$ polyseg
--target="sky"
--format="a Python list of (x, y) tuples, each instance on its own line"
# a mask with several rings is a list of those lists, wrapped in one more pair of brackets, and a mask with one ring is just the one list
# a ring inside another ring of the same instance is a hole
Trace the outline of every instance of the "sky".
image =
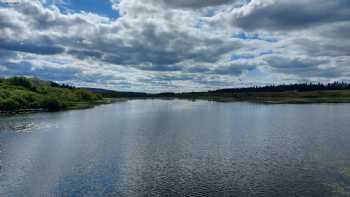
[(336, 81), (350, 82), (350, 0), (184, 0), (0, 0), (0, 77), (24, 75), (79, 86), (85, 86), (125, 91), (159, 92), (168, 91), (182, 92), (210, 90), (224, 88), (308, 82), (320, 82), (324, 83)]

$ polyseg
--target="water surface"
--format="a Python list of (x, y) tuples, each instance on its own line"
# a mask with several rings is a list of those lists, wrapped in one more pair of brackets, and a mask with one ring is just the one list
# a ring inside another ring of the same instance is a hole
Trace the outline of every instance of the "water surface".
[(0, 196), (131, 196), (269, 196), (348, 196), (350, 181), (345, 172), (350, 168), (350, 104), (272, 105), (265, 105), (246, 103), (223, 103), (200, 101), (196, 102), (175, 100), (170, 101), (154, 100), (137, 100), (96, 107), (92, 109), (52, 113), (41, 113), (0, 118)]

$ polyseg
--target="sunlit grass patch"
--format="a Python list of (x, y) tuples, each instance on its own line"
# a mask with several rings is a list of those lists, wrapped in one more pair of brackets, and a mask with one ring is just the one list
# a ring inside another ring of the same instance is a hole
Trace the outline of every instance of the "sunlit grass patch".
[(344, 179), (345, 180), (338, 183), (328, 184), (327, 186), (331, 192), (332, 193), (332, 197), (350, 197), (350, 168), (343, 168), (340, 172), (341, 175)]
[(328, 186), (331, 188), (332, 193), (332, 197), (348, 197), (350, 196), (350, 192), (348, 187), (346, 186), (335, 184), (331, 185)]
[(344, 177), (350, 181), (350, 168), (347, 168), (343, 169), (341, 173)]

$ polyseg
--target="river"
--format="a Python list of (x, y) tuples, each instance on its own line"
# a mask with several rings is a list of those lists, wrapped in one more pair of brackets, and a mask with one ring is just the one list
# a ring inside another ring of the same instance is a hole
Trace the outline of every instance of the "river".
[(204, 101), (164, 100), (134, 100), (99, 106), (91, 109), (0, 117), (0, 197), (31, 196), (125, 196), (129, 197), (146, 196), (264, 196), (270, 197), (275, 196), (349, 196), (350, 176), (350, 104), (269, 105), (248, 103), (224, 103)]

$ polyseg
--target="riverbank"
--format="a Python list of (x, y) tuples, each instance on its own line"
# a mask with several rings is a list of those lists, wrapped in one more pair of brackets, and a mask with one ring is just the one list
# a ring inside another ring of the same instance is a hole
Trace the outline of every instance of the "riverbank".
[(58, 84), (51, 81), (44, 81), (36, 78), (16, 77), (4, 79), (0, 78), (0, 115), (10, 115), (43, 112), (51, 112), (76, 109), (81, 109), (90, 108), (98, 105), (111, 103), (121, 99), (119, 98), (112, 98), (96, 93), (90, 92), (84, 89), (62, 84)]
[(350, 90), (330, 90), (328, 91), (311, 91), (299, 92), (295, 91), (273, 92), (260, 92), (238, 93), (223, 93), (201, 92), (188, 93), (166, 94), (160, 94), (146, 97), (142, 97), (138, 99), (172, 99), (199, 100), (204, 100), (220, 102), (246, 102), (268, 104), (301, 104), (324, 103), (350, 103)]
[(266, 104), (300, 104), (323, 103), (350, 103), (350, 85), (343, 83), (334, 83), (326, 85), (318, 84), (302, 84), (243, 88), (231, 89), (225, 89), (205, 92), (163, 93), (154, 94), (135, 92), (122, 92), (110, 90), (90, 88), (78, 88), (71, 86), (34, 78), (18, 77), (11, 77), (13, 78), (0, 79), (0, 115), (7, 115), (42, 112), (51, 112), (76, 109), (81, 109), (90, 108), (97, 105), (109, 103), (122, 100), (149, 99), (169, 99), (202, 100), (221, 102), (246, 102)]
[(66, 108), (61, 108), (63, 109), (53, 111), (46, 108), (19, 109), (6, 111), (1, 111), (0, 109), (0, 116), (9, 116), (23, 114), (27, 114), (45, 112), (55, 112), (72, 110), (87, 109), (92, 108), (99, 105), (111, 104), (116, 102), (120, 102), (127, 101), (127, 99), (117, 98), (104, 98), (104, 99), (93, 102), (78, 102), (70, 104), (70, 106)]
[(0, 116), (4, 116), (22, 114), (32, 113), (47, 112), (52, 112), (72, 110), (85, 109), (91, 108), (100, 105), (109, 104), (117, 102), (121, 102), (131, 100), (146, 100), (150, 99), (171, 100), (175, 99), (196, 101), (201, 100), (219, 102), (246, 102), (262, 104), (301, 104), (332, 103), (336, 104), (343, 103), (350, 103), (349, 91), (328, 91), (326, 92), (317, 92), (318, 97), (313, 92), (298, 93), (294, 92), (291, 96), (291, 92), (279, 93), (260, 93), (238, 94), (230, 95), (226, 94), (218, 95), (193, 95), (157, 96), (134, 97), (114, 98), (105, 98), (91, 102), (72, 102), (67, 105), (68, 107), (56, 110), (51, 110), (47, 108), (28, 108), (5, 111), (0, 109)]
[(301, 98), (297, 97), (293, 98), (288, 97), (276, 98), (265, 97), (261, 98), (262, 97), (252, 98), (247, 98), (245, 99), (233, 97), (223, 97), (217, 96), (219, 97), (204, 97), (192, 98), (188, 100), (205, 100), (219, 102), (247, 102), (261, 104), (320, 104), (322, 103), (327, 104), (327, 103), (331, 104), (350, 103), (350, 98)]
[(83, 89), (67, 85), (58, 84), (54, 82), (41, 80), (36, 78), (16, 77), (11, 77), (13, 78), (0, 79), (0, 110), (2, 114), (9, 114), (26, 113), (46, 111), (59, 111), (68, 109), (87, 108), (102, 103), (107, 103), (110, 101), (101, 95), (89, 92)]

